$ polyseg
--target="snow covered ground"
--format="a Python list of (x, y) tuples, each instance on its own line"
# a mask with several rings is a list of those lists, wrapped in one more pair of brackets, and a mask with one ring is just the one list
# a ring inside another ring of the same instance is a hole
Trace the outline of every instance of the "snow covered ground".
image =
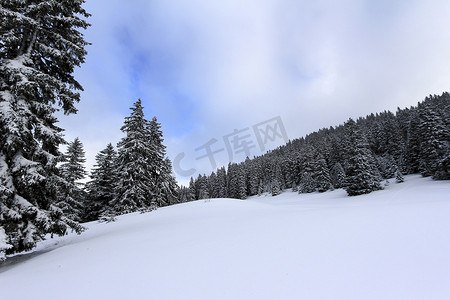
[(209, 202), (199, 201), (163, 208), (144, 214), (136, 213), (122, 216), (114, 223), (88, 223), (89, 230), (80, 236), (72, 235), (42, 242), (34, 252), (9, 258), (0, 268), (0, 299), (8, 300), (21, 299), (279, 299), (450, 299), (450, 182), (439, 182), (413, 175), (406, 176), (404, 184), (391, 183), (385, 190), (358, 197), (346, 197), (344, 190), (304, 195), (288, 192), (276, 197), (254, 197), (248, 200), (214, 199)]

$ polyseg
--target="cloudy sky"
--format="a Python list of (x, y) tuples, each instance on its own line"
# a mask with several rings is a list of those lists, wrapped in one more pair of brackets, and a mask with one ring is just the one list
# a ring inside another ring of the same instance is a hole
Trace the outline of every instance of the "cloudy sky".
[[(87, 2), (84, 7), (92, 16), (89, 20), (92, 25), (84, 34), (91, 44), (85, 63), (75, 73), (84, 90), (77, 115), (60, 116), (60, 126), (66, 129), (66, 137), (69, 141), (78, 136), (86, 148), (88, 169), (95, 163), (94, 156), (110, 142), (117, 143), (122, 136), (120, 128), (132, 105), (138, 98), (142, 99), (145, 115), (149, 120), (155, 115), (161, 123), (169, 157), (177, 162), (177, 179), (184, 184), (188, 179), (185, 174), (211, 173), (212, 167), (203, 146), (209, 142), (211, 151), (223, 150), (213, 155), (217, 166), (244, 159), (245, 152), (238, 153), (237, 148), (227, 148), (226, 141), (236, 137), (252, 146), (250, 156), (262, 153), (252, 126), (279, 117), (277, 125), (270, 125), (279, 131), (281, 122), (288, 138), (294, 139), (321, 128), (341, 124), (349, 118), (414, 105), (430, 94), (439, 94), (450, 89), (450, 0), (314, 0), (232, 0), (220, 1), (198, 0), (136, 0), (132, 1), (96, 0)], [(263, 150), (285, 143), (281, 135), (272, 135), (274, 141)]]

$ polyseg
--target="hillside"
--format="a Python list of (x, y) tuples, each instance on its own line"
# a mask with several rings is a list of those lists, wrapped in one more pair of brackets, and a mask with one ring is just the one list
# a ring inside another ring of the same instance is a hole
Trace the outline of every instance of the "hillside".
[(356, 197), (348, 197), (342, 189), (321, 193), (302, 194), (286, 192), (274, 197), (252, 197), (247, 200), (213, 199), (209, 202), (198, 201), (161, 208), (151, 213), (122, 215), (113, 223), (87, 222), (88, 231), (81, 235), (71, 235), (41, 242), (35, 250), (26, 254), (9, 257), (0, 267), (1, 298), (10, 300), (19, 299), (448, 299), (450, 295), (450, 198), (450, 181), (434, 181), (417, 175), (407, 175), (404, 183), (397, 184), (393, 181), (383, 190)]

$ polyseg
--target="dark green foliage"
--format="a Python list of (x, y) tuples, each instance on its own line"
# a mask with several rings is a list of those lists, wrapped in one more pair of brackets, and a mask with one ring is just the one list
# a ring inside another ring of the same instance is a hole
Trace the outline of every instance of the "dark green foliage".
[(419, 106), (419, 118), (420, 122), (418, 128), (418, 132), (420, 143), (420, 147), (419, 170), (423, 176), (431, 176), (435, 174), (441, 161), (450, 155), (450, 130), (439, 114), (429, 105), (425, 104)]
[(346, 178), (345, 172), (342, 166), (338, 161), (333, 167), (330, 173), (331, 182), (334, 188), (343, 188), (345, 184)]
[(118, 144), (117, 174), (118, 179), (115, 191), (115, 197), (111, 202), (112, 208), (116, 214), (123, 214), (133, 212), (139, 210), (153, 210), (156, 206), (156, 198), (154, 192), (155, 181), (151, 158), (155, 158), (154, 150), (151, 144), (150, 124), (144, 117), (143, 108), (140, 99), (131, 108), (132, 112), (130, 116), (125, 118), (125, 122), (121, 129), (126, 135)]
[(313, 163), (313, 176), (315, 184), (315, 188), (316, 188), (318, 192), (324, 192), (328, 190), (332, 189), (331, 179), (326, 161), (321, 154), (318, 154), (315, 159)]
[(63, 157), (64, 163), (59, 168), (63, 180), (60, 183), (59, 193), (57, 203), (56, 205), (61, 209), (65, 215), (76, 221), (80, 222), (85, 219), (85, 204), (87, 196), (86, 192), (83, 189), (83, 184), (77, 182), (85, 177), (86, 173), (84, 165), (85, 161), (85, 153), (81, 142), (77, 137), (73, 142), (69, 143), (67, 150)]
[(91, 181), (87, 183), (86, 187), (88, 192), (88, 198), (86, 210), (86, 219), (90, 221), (99, 219), (110, 207), (110, 203), (115, 197), (115, 185), (118, 180), (116, 163), (117, 159), (117, 153), (111, 143), (109, 143), (104, 150), (100, 151), (96, 156), (96, 164), (92, 170), (91, 175)]
[(246, 199), (247, 196), (246, 191), (246, 184), (245, 180), (246, 178), (244, 170), (242, 164), (230, 163), (228, 167), (228, 197), (238, 199)]
[(48, 233), (65, 234), (70, 227), (80, 233), (83, 227), (68, 217), (55, 205), (61, 193), (60, 189), (62, 180), (55, 165), (60, 161), (59, 146), (64, 143), (61, 129), (56, 124), (55, 112), (59, 107), (67, 114), (76, 112), (75, 103), (79, 101), (82, 88), (72, 75), (74, 68), (84, 62), (86, 42), (79, 30), (88, 28), (89, 24), (83, 19), (89, 16), (80, 5), (84, 2), (80, 0), (68, 1), (1, 1), (0, 8), (0, 191), (0, 231), (9, 246), (7, 252), (12, 253), (30, 249)]
[(370, 192), (382, 189), (380, 182), (381, 179), (372, 154), (364, 136), (361, 132), (356, 123), (351, 119), (344, 125), (346, 130), (345, 141), (345, 150), (347, 153), (349, 158), (346, 164), (348, 169), (346, 171), (347, 179), (345, 188), (349, 196), (371, 193)]
[(304, 172), (302, 176), (301, 177), (299, 187), (299, 193), (311, 193), (315, 191), (316, 191), (316, 184), (310, 172)]

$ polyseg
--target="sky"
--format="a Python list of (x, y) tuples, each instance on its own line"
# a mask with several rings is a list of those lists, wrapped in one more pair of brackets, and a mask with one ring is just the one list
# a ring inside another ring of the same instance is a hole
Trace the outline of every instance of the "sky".
[(147, 120), (155, 116), (162, 125), (168, 157), (174, 162), (174, 172), (180, 184), (186, 184), (191, 176), (211, 172), (217, 167), (258, 155), (285, 143), (289, 139), (296, 139), (321, 128), (342, 124), (347, 120), (373, 113), (416, 105), (428, 95), (449, 91), (450, 73), (450, 2), (445, 0), (344, 0), (340, 1), (328, 0), (305, 1), (301, 0), (235, 0), (219, 1), (197, 0), (137, 0), (131, 1), (98, 0), (85, 2), (84, 7), (92, 16), (87, 20), (93, 25), (84, 32), (86, 40), (93, 44), (87, 47), (86, 62), (76, 69), (75, 76), (84, 88), (76, 115), (58, 116), (68, 142), (79, 136), (85, 147), (88, 171), (95, 163), (95, 155), (110, 142), (115, 145), (123, 135), (120, 129), (134, 102), (140, 97)]

